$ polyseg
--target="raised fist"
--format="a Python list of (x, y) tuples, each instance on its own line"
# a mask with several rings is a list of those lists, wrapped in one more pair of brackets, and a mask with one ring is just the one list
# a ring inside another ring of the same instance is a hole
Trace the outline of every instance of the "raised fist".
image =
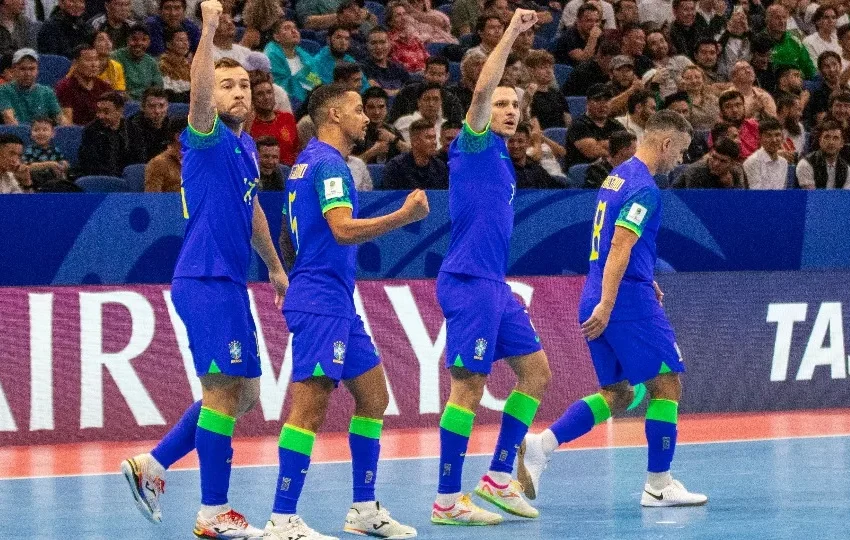
[(518, 35), (533, 27), (538, 21), (537, 13), (535, 11), (523, 9), (517, 9), (514, 13), (509, 26), (508, 30), (514, 33), (514, 35)]
[(204, 26), (212, 28), (217, 28), (219, 23), (219, 18), (223, 11), (222, 4), (217, 0), (206, 0), (201, 3), (202, 22)]
[(407, 215), (409, 224), (425, 218), (430, 213), (429, 205), (426, 193), (424, 191), (417, 189), (410, 193), (407, 197), (402, 208), (402, 209)]

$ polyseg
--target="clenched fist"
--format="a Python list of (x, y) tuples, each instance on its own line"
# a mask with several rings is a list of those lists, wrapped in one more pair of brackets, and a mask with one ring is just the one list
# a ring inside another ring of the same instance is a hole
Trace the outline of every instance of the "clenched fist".
[(426, 193), (422, 190), (417, 189), (410, 193), (407, 197), (401, 209), (406, 215), (408, 219), (408, 223), (412, 223), (425, 218), (430, 212), (428, 201)]
[(201, 3), (202, 22), (204, 26), (215, 30), (218, 27), (220, 15), (222, 14), (223, 10), (222, 4), (217, 0), (206, 0)]
[(523, 9), (517, 9), (514, 13), (508, 28), (508, 31), (512, 32), (514, 35), (518, 35), (533, 27), (538, 21), (537, 13), (535, 11)]

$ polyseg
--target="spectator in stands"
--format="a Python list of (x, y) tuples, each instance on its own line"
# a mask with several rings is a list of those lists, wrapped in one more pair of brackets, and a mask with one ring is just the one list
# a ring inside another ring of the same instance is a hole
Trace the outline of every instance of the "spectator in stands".
[(565, 97), (557, 87), (554, 72), (554, 58), (549, 52), (540, 50), (530, 53), (526, 63), (531, 75), (531, 81), (538, 87), (530, 101), (531, 105), (531, 116), (538, 119), (541, 129), (552, 127), (563, 127), (570, 124), (570, 118)]
[(723, 121), (716, 123), (710, 131), (710, 136), (712, 141), (718, 141), (723, 138), (727, 138), (740, 145), (740, 135), (737, 127)]
[(840, 54), (841, 49), (836, 32), (836, 27), (837, 13), (835, 8), (824, 4), (819, 6), (815, 11), (811, 19), (816, 28), (815, 32), (803, 39), (803, 43), (811, 60), (817, 62), (820, 56), (823, 52), (830, 51)]
[(132, 18), (131, 7), (131, 0), (104, 0), (105, 12), (93, 18), (89, 23), (95, 32), (104, 32), (110, 39), (114, 47), (121, 48), (126, 46), (129, 37), (130, 27), (134, 22)]
[(471, 33), (483, 9), (484, 0), (455, 0), (452, 4), (451, 14), (450, 12), (451, 31), (454, 36), (460, 37)]
[(787, 30), (788, 11), (781, 3), (774, 3), (766, 10), (766, 29), (760, 34), (769, 38), (771, 46), (771, 61), (778, 65), (795, 65), (807, 80), (815, 75), (815, 67), (806, 48), (802, 43), (799, 38)]
[(742, 9), (734, 9), (726, 25), (726, 29), (719, 38), (720, 53), (718, 61), (718, 74), (725, 80), (730, 80), (732, 69), (740, 60), (747, 61), (751, 58), (751, 37), (746, 12)]
[(797, 182), (802, 189), (850, 189), (850, 182), (848, 182), (848, 162), (839, 154), (844, 146), (842, 127), (837, 122), (827, 120), (821, 125), (819, 131), (819, 150), (806, 155), (796, 166), (796, 174)]
[[(677, 91), (677, 82), (686, 67), (692, 65), (691, 60), (682, 55), (670, 56), (670, 49), (666, 38), (662, 32), (657, 31), (648, 33), (647, 40), (647, 49), (648, 55), (652, 61), (655, 72), (652, 78), (654, 84), (658, 84), (658, 91), (663, 99)], [(649, 77), (648, 72), (644, 76), (644, 81)]]
[(718, 61), (720, 49), (719, 43), (712, 38), (703, 37), (697, 42), (694, 58), (695, 64), (701, 68), (707, 83), (712, 84), (727, 81), (727, 77), (718, 71)]
[(168, 96), (170, 102), (188, 103), (190, 86), (191, 66), (189, 59), (190, 47), (188, 35), (184, 29), (173, 31), (168, 31), (165, 38), (166, 42), (166, 49), (159, 59), (159, 67), (163, 82), (163, 86)]
[(290, 113), (276, 110), (276, 106), (272, 80), (270, 75), (262, 72), (253, 72), (251, 76), (251, 92), (254, 117), (247, 132), (256, 140), (264, 136), (275, 138), (280, 153), (278, 161), (291, 167), (294, 163), (299, 145), (298, 132), (294, 116)]
[(32, 119), (30, 132), (31, 144), (23, 153), (22, 161), (29, 167), (34, 185), (41, 186), (55, 182), (66, 180), (69, 167), (68, 163), (64, 156), (53, 143), (55, 121), (49, 117), (40, 117)]
[(566, 162), (568, 167), (580, 163), (589, 163), (601, 157), (607, 156), (610, 136), (615, 132), (623, 129), (622, 125), (608, 117), (609, 107), (608, 103), (611, 97), (610, 91), (603, 85), (594, 85), (587, 92), (587, 112), (575, 119), (567, 135), (566, 142)]
[(388, 95), (382, 88), (373, 86), (363, 93), (364, 111), (369, 120), (364, 140), (355, 146), (353, 153), (367, 164), (384, 163), (398, 155), (410, 150), (410, 145), (405, 141), (401, 132), (386, 121), (388, 110)]
[(383, 189), (392, 190), (435, 189), (448, 189), (448, 166), (436, 157), (438, 135), (432, 123), (424, 118), (414, 121), (410, 126), (410, 135), (411, 151), (400, 155), (387, 162), (384, 172)]
[(837, 38), (841, 49), (840, 54), (842, 62), (842, 72), (850, 66), (850, 24), (842, 24), (837, 30)]
[(346, 159), (346, 163), (352, 175), (355, 185), (358, 192), (371, 191), (374, 189), (373, 183), (370, 172), (366, 164), (360, 159), (355, 156), (350, 154)]
[(328, 45), (324, 46), (315, 56), (312, 61), (312, 67), (321, 80), (323, 84), (330, 84), (333, 79), (333, 71), (338, 62), (345, 62), (356, 63), (356, 60), (349, 54), (350, 42), (350, 33), (347, 29), (337, 26), (330, 29), (328, 33)]
[(611, 135), (609, 146), (610, 156), (603, 156), (594, 161), (587, 170), (583, 187), (590, 189), (599, 189), (604, 181), (613, 169), (632, 157), (636, 151), (637, 139), (634, 134), (626, 131), (617, 131)]
[(829, 106), (829, 97), (840, 88), (841, 68), (841, 56), (833, 51), (826, 51), (817, 58), (818, 70), (821, 80), (819, 84), (812, 94), (805, 108), (805, 116), (807, 124), (814, 127), (825, 114)]
[(187, 126), (187, 122), (185, 118), (171, 120), (168, 126), (168, 144), (165, 150), (148, 162), (145, 168), (145, 192), (179, 192), (181, 188), (181, 174), (182, 154), (180, 136)]
[(458, 40), (451, 34), (451, 23), (449, 17), (440, 11), (432, 8), (430, 0), (410, 0), (408, 3), (409, 7), (408, 14), (415, 23), (419, 38), (425, 43), (446, 43), (457, 44)]
[(514, 42), (514, 44), (511, 50), (511, 55), (524, 63), (534, 44), (535, 36), (535, 32), (534, 27), (530, 29), (521, 33), (518, 38)]
[(774, 100), (769, 93), (762, 88), (756, 86), (757, 81), (755, 72), (753, 68), (748, 62), (741, 60), (735, 64), (731, 71), (730, 78), (733, 88), (739, 92), (744, 98), (745, 102), (745, 116), (754, 118), (776, 115), (776, 106)]
[[(598, 84), (604, 84), (610, 82), (610, 67), (612, 59), (619, 53), (619, 47), (617, 43), (607, 41), (603, 41), (598, 50), (596, 55), (591, 59), (578, 65), (560, 89), (565, 96), (584, 96), (591, 85)], [(638, 28), (642, 36), (644, 32)]]
[(402, 134), (405, 140), (412, 144), (410, 130), (413, 123), (418, 120), (424, 120), (435, 128), (435, 136), (439, 137), (441, 127), (443, 122), (442, 111), (442, 95), (439, 86), (432, 83), (426, 83), (422, 88), (418, 100), (417, 112), (400, 118), (393, 124), (397, 130)]
[(242, 12), (245, 31), (240, 44), (250, 49), (262, 51), (273, 38), (275, 25), (284, 15), (284, 11), (279, 0), (248, 0)]
[[(251, 51), (246, 59), (244, 67), (248, 71), (249, 76), (256, 72), (262, 73), (271, 76), (271, 64), (269, 58), (261, 52), (257, 51)], [(291, 101), (283, 88), (274, 83), (272, 78), (272, 84), (275, 100), (275, 109), (283, 112), (294, 113)]]
[(693, 58), (696, 52), (698, 42), (704, 35), (699, 27), (695, 25), (696, 19), (696, 0), (673, 0), (672, 5), (674, 20), (669, 31), (670, 39), (670, 43), (678, 54)]
[(708, 130), (719, 120), (720, 114), (717, 96), (708, 87), (704, 78), (704, 71), (696, 65), (685, 68), (679, 81), (679, 90), (687, 93), (690, 107), (690, 112), (688, 119), (695, 130)]
[(759, 130), (758, 124), (753, 118), (745, 116), (745, 107), (743, 95), (736, 90), (728, 90), (719, 95), (719, 103), (722, 120), (734, 126), (738, 129), (741, 150), (740, 159), (745, 159), (755, 152), (760, 147)]
[(214, 59), (229, 58), (235, 60), (244, 66), (247, 57), (251, 52), (251, 50), (239, 44), (235, 43), (236, 31), (236, 26), (231, 15), (227, 12), (221, 13), (219, 24), (215, 32), (213, 40), (214, 46), (213, 51)]
[(556, 41), (553, 48), (553, 55), (557, 62), (574, 66), (593, 58), (601, 41), (602, 31), (600, 27), (601, 14), (598, 7), (591, 3), (585, 3), (578, 8), (575, 24), (567, 29)]
[(299, 103), (304, 103), (309, 92), (322, 83), (321, 78), (314, 68), (313, 57), (299, 45), (301, 40), (300, 33), (294, 21), (287, 21), (282, 19), (274, 26), (273, 41), (268, 43), (264, 51), (271, 61), (271, 72), (276, 84), (280, 85), (292, 99)]
[(127, 129), (139, 162), (147, 162), (165, 150), (170, 140), (169, 135), (168, 100), (164, 89), (156, 87), (149, 87), (142, 93), (140, 110), (131, 116), (127, 121)]
[(791, 163), (796, 162), (798, 157), (803, 155), (805, 148), (805, 134), (803, 125), (801, 121), (802, 115), (802, 109), (799, 98), (792, 96), (784, 96), (779, 99), (777, 105), (777, 119), (783, 127), (783, 149), (780, 153)]
[(723, 189), (747, 189), (746, 179), (736, 166), (740, 148), (737, 143), (729, 139), (721, 138), (716, 143), (705, 159), (690, 164), (685, 169), (673, 182), (672, 188)]
[(26, 48), (35, 48), (37, 44), (38, 25), (24, 15), (24, 0), (3, 0), (0, 4), (0, 54), (10, 54), (19, 49)]
[(448, 153), (451, 144), (459, 135), (462, 128), (462, 123), (446, 120), (441, 127), (440, 140), (440, 148), (437, 154), (437, 158), (447, 164), (449, 159)]
[(135, 163), (143, 162), (134, 148), (136, 142), (131, 140), (123, 116), (126, 99), (120, 92), (109, 91), (100, 96), (97, 100), (96, 120), (87, 125), (84, 130), (78, 156), (78, 166), (80, 175), (105, 175), (117, 177), (121, 177), (126, 166)]
[(417, 99), (423, 85), (427, 83), (434, 83), (440, 85), (443, 105), (443, 117), (451, 121), (461, 122), (466, 112), (461, 103), (455, 95), (446, 88), (449, 77), (449, 61), (443, 56), (433, 56), (427, 60), (424, 75), (424, 81), (420, 83), (411, 83), (402, 88), (393, 101), (390, 113), (387, 122), (393, 122), (402, 116), (415, 112), (417, 107)]
[(337, 15), (337, 10), (344, 0), (300, 0), (295, 4), (295, 8), (298, 20), (305, 29), (318, 30), (323, 30), (340, 24)]
[(400, 2), (390, 2), (387, 7), (386, 14), (386, 24), (389, 31), (388, 35), (391, 47), (390, 52), (390, 59), (400, 64), (410, 73), (418, 73), (424, 70), (426, 61), (429, 55), (423, 43), (416, 35), (404, 4)]
[(788, 94), (800, 97), (804, 107), (808, 102), (810, 96), (808, 91), (804, 89), (802, 75), (800, 71), (797, 67), (788, 65), (784, 65), (776, 67), (777, 75), (777, 97)]
[(383, 89), (391, 96), (395, 96), (409, 81), (409, 75), (403, 66), (393, 61), (389, 60), (390, 44), (387, 32), (384, 28), (376, 27), (368, 35), (368, 59), (362, 65), (364, 73), (371, 87), (377, 86)]
[(771, 63), (772, 51), (772, 41), (766, 33), (754, 35), (752, 41), (751, 56), (750, 63), (755, 73), (756, 80), (759, 87), (768, 92), (774, 92), (776, 88), (776, 79), (772, 62)]
[(342, 61), (337, 64), (333, 71), (333, 82), (341, 82), (353, 92), (362, 93), (368, 88), (368, 83), (363, 74), (361, 66), (357, 63)]
[(781, 124), (774, 118), (767, 118), (759, 121), (759, 131), (761, 147), (744, 161), (743, 166), (750, 189), (769, 189), (774, 190), (786, 188), (788, 175), (788, 161), (778, 154), (782, 148), (783, 137)]
[(625, 128), (625, 130), (634, 135), (636, 141), (639, 143), (643, 136), (646, 123), (651, 116), (656, 112), (656, 103), (654, 95), (650, 92), (645, 90), (639, 90), (630, 94), (627, 104), (628, 113), (615, 119)]
[(558, 32), (562, 34), (571, 27), (575, 25), (578, 18), (578, 12), (581, 6), (585, 4), (590, 4), (596, 7), (600, 14), (600, 20), (604, 30), (613, 30), (617, 28), (619, 19), (616, 13), (618, 6), (612, 7), (610, 2), (602, 0), (570, 0), (565, 5), (559, 23)]
[(260, 174), (260, 182), (259, 189), (262, 191), (283, 191), (285, 187), (285, 179), (282, 174), (280, 168), (280, 158), (281, 152), (279, 147), (278, 140), (271, 136), (254, 137), (258, 152), (258, 158)]
[(624, 55), (618, 55), (611, 60), (609, 64), (610, 80), (606, 85), (614, 96), (609, 103), (610, 111), (610, 115), (614, 116), (621, 115), (627, 112), (627, 104), (629, 99), (632, 94), (643, 89), (645, 84), (636, 76), (634, 69), (634, 61), (630, 56)]
[(3, 123), (8, 125), (27, 124), (31, 123), (35, 118), (48, 117), (59, 123), (64, 123), (64, 118), (55, 93), (50, 87), (37, 83), (38, 73), (38, 55), (33, 49), (20, 49), (13, 54), (13, 81), (0, 86), (0, 109), (2, 113)]
[(72, 74), (60, 81), (56, 87), (56, 94), (65, 118), (77, 125), (84, 125), (94, 120), (96, 116), (97, 101), (103, 93), (112, 91), (109, 84), (98, 78), (100, 71), (100, 62), (96, 49), (91, 45), (81, 45), (76, 48), (73, 54), (74, 61)]
[(698, 0), (696, 10), (696, 19), (695, 23), (699, 32), (706, 36), (717, 37), (723, 32), (727, 21), (725, 12), (727, 7), (725, 2), (720, 3), (715, 0)]
[(532, 145), (531, 140), (531, 126), (526, 122), (520, 122), (514, 135), (507, 140), (508, 151), (515, 170), (516, 184), (516, 189), (553, 189), (561, 187), (540, 164), (537, 160), (530, 158), (528, 152)]
[[(841, 151), (841, 157), (850, 163), (850, 145), (845, 141), (850, 141), (850, 92), (844, 90), (840, 90), (830, 98), (830, 109), (823, 121), (832, 120), (836, 122), (841, 126), (845, 145)], [(819, 150), (819, 133), (820, 125), (814, 131), (811, 141), (811, 150)]]
[(159, 70), (158, 62), (147, 52), (151, 43), (150, 32), (144, 24), (137, 24), (131, 28), (127, 47), (117, 50), (114, 54), (114, 59), (120, 63), (124, 70), (128, 95), (131, 99), (139, 100), (145, 90), (150, 87), (157, 87), (162, 88), (163, 84), (162, 76)]
[(197, 24), (186, 18), (186, 0), (159, 0), (159, 14), (147, 18), (146, 25), (150, 33), (150, 46), (147, 52), (153, 56), (158, 56), (165, 51), (165, 35), (168, 30), (175, 31), (180, 29), (185, 30), (189, 38), (191, 53), (196, 50), (200, 37), (200, 30)]
[(0, 134), (0, 194), (11, 194), (30, 193), (34, 191), (29, 168), (21, 162), (23, 151), (23, 143), (20, 138), (12, 134)]
[(645, 55), (646, 45), (646, 32), (639, 26), (633, 25), (623, 28), (621, 32), (622, 36), (620, 54), (632, 57), (635, 67), (635, 72), (640, 78), (653, 67), (653, 62), (649, 57)]
[(98, 54), (99, 64), (99, 78), (110, 84), (112, 90), (121, 91), (126, 91), (126, 79), (123, 66), (117, 61), (112, 58), (113, 52), (113, 44), (108, 34), (103, 31), (97, 31), (94, 36), (93, 45)]
[(449, 88), (449, 90), (459, 101), (464, 115), (471, 105), (473, 92), (478, 78), (486, 60), (486, 55), (479, 51), (470, 51), (464, 57), (460, 65), (461, 78), (458, 84)]
[(38, 34), (38, 51), (42, 54), (50, 54), (68, 56), (78, 46), (86, 44), (90, 41), (92, 30), (82, 18), (85, 11), (85, 0), (59, 0), (57, 7), (43, 23)]
[(490, 54), (501, 39), (505, 29), (506, 25), (498, 15), (490, 13), (481, 16), (476, 24), (475, 30), (480, 42), (477, 46), (469, 50), (466, 54), (473, 52), (478, 52), (482, 54), (486, 57)]
[(687, 92), (682, 91), (669, 95), (664, 100), (664, 110), (672, 110), (687, 118), (690, 116), (690, 106)]

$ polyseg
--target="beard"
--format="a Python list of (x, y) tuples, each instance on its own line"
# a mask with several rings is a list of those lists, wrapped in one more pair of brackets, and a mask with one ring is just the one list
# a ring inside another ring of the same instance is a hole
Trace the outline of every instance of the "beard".
[(786, 131), (791, 135), (796, 137), (802, 133), (802, 129), (798, 121), (790, 117), (786, 117), (783, 122), (783, 126)]

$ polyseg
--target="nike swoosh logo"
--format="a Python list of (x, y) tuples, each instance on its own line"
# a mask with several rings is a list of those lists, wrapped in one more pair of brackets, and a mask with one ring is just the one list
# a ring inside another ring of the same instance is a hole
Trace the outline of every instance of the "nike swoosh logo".
[(144, 488), (154, 496), (156, 496), (156, 491), (150, 487), (149, 486), (147, 483)]
[(506, 155), (502, 153), (500, 153), (500, 158), (505, 159), (511, 159), (510, 156)]
[(663, 499), (663, 493), (660, 495), (655, 495), (646, 490), (644, 490), (645, 493), (649, 495), (655, 499), (659, 501), (662, 501)]
[(307, 474), (308, 472), (308, 470), (306, 469), (302, 469), (301, 472), (301, 474)]

